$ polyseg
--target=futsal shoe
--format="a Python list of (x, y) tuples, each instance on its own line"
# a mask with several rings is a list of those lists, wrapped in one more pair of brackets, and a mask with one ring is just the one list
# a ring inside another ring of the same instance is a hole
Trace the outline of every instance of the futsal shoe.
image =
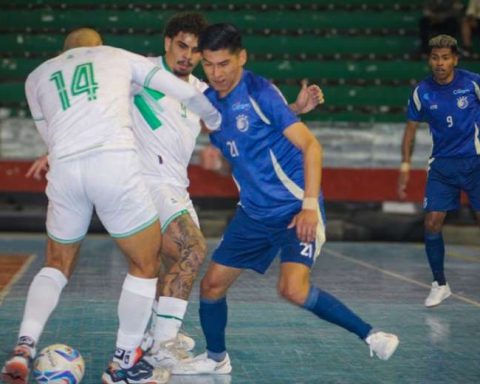
[(16, 345), (12, 353), (12, 357), (7, 361), (2, 369), (0, 376), (1, 381), (6, 384), (24, 384), (28, 383), (29, 374), (31, 365), (35, 356), (35, 350), (33, 340), (24, 337), (20, 339), (20, 343)]
[[(175, 341), (177, 349), (180, 349), (188, 352), (193, 350), (195, 346), (195, 340), (184, 332), (180, 331), (177, 335)], [(150, 329), (145, 334), (143, 338), (141, 346), (142, 350), (147, 351), (153, 347), (154, 341), (154, 337)]]
[(175, 339), (158, 344), (158, 346), (154, 344), (154, 346), (146, 353), (144, 357), (149, 363), (155, 367), (166, 368), (170, 369), (178, 363), (183, 360), (191, 358), (191, 354), (183, 349), (178, 348), (177, 340)]
[(440, 285), (435, 281), (434, 281), (431, 288), (430, 292), (424, 303), (426, 307), (433, 307), (438, 305), (451, 295), (451, 291), (449, 286), (448, 283), (445, 285)]
[(365, 342), (369, 345), (370, 351), (370, 355), (372, 358), (375, 354), (379, 359), (384, 360), (388, 360), (393, 354), (396, 350), (399, 344), (399, 340), (396, 335), (379, 331), (371, 333), (366, 337)]
[(143, 358), (130, 368), (125, 369), (121, 367), (119, 363), (115, 361), (112, 361), (107, 369), (102, 376), (102, 384), (164, 384), (168, 383), (170, 373), (168, 369), (160, 368), (155, 368)]
[(195, 341), (194, 339), (183, 332), (179, 332), (176, 339), (176, 345), (177, 349), (183, 349), (183, 350), (188, 352), (193, 350), (195, 346)]
[(210, 374), (214, 374), (218, 375), (223, 374), (229, 374), (232, 370), (230, 359), (228, 353), (222, 361), (218, 362), (208, 357), (206, 352), (193, 358), (180, 361), (180, 362), (173, 367), (172, 372), (173, 375), (189, 375)]

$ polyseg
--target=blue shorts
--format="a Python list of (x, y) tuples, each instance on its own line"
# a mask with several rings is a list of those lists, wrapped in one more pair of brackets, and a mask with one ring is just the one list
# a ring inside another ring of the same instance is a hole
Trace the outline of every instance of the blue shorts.
[(456, 210), (460, 208), (460, 192), (464, 191), (467, 195), (474, 211), (480, 212), (480, 156), (474, 156), (463, 158), (436, 158), (431, 162), (428, 174), (427, 182), (424, 201), (424, 210), (428, 212), (434, 211), (443, 212), (452, 210)]
[(212, 260), (219, 264), (240, 269), (251, 269), (259, 273), (264, 274), (280, 250), (281, 262), (292, 262), (304, 264), (311, 268), (325, 240), (323, 204), (319, 210), (319, 223), (317, 231), (316, 241), (309, 243), (302, 242), (297, 238), (296, 228), (286, 229), (293, 216), (286, 220), (280, 220), (273, 223), (254, 220), (245, 213), (242, 207), (238, 207), (235, 215), (228, 226), (221, 241), (212, 256)]

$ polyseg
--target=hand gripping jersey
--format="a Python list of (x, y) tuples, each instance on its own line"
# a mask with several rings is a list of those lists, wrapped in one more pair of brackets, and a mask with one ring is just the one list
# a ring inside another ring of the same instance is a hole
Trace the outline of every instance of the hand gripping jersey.
[(467, 157), (480, 155), (480, 136), (479, 132), (480, 122), (480, 75), (464, 70), (456, 69), (454, 78), (451, 83), (443, 85), (437, 83), (431, 76), (422, 81), (415, 89), (409, 100), (408, 111), (408, 120), (418, 122), (423, 121), (428, 122), (433, 141), (432, 157)]
[[(134, 132), (139, 150), (143, 173), (148, 176), (152, 176), (162, 183), (186, 188), (189, 184), (187, 173), (187, 168), (195, 147), (196, 139), (201, 130), (199, 116), (187, 109), (185, 104), (160, 92), (155, 91), (149, 88), (141, 88), (135, 90), (133, 101), (132, 115), (134, 126)], [(206, 84), (190, 74), (188, 81), (193, 87), (202, 92), (207, 88)], [(171, 71), (162, 57), (148, 58), (156, 65), (167, 71)]]
[(221, 129), (210, 134), (212, 144), (219, 148), (232, 167), (232, 172), (240, 193), (240, 203), (247, 215), (254, 219), (283, 218), (297, 213), (301, 208), (301, 201), (303, 197), (304, 181), (303, 155), (283, 134), (284, 129), (297, 122), (298, 118), (290, 109), (280, 92), (267, 80), (244, 69), (240, 83), (224, 98), (220, 98), (214, 89), (208, 88), (205, 94), (222, 115)]
[(219, 125), (220, 116), (202, 94), (186, 83), (156, 66), (146, 58), (120, 49), (104, 46), (71, 49), (42, 64), (29, 75), (25, 84), (28, 103), (32, 114), (40, 133), (47, 144), (50, 157), (60, 159), (95, 149), (122, 148), (134, 148), (134, 142), (130, 112), (130, 90), (132, 82), (156, 89), (182, 101), (191, 109), (202, 116), (206, 123), (214, 128)]

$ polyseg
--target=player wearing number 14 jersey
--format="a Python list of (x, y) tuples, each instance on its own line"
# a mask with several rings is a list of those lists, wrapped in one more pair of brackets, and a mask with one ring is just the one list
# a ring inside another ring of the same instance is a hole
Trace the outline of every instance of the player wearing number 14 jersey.
[(430, 292), (425, 301), (425, 306), (434, 307), (450, 296), (451, 292), (444, 273), (444, 243), (442, 235), (442, 228), (447, 212), (460, 208), (460, 190), (465, 191), (480, 224), (480, 75), (475, 73), (455, 68), (458, 62), (458, 49), (456, 39), (447, 35), (440, 35), (430, 40), (429, 64), (433, 74), (418, 84), (409, 100), (408, 119), (404, 134), (402, 148), (402, 163), (398, 180), (399, 196), (405, 198), (405, 189), (408, 183), (411, 157), (416, 131), (420, 122), (428, 122), (433, 142), (424, 201), (425, 219), (425, 247), (428, 260), (433, 276), (433, 280)]
[(169, 373), (165, 370), (154, 370), (151, 364), (141, 358), (140, 346), (149, 317), (156, 290), (161, 233), (156, 210), (141, 176), (129, 112), (131, 82), (141, 84), (179, 99), (190, 109), (200, 115), (207, 125), (215, 129), (220, 124), (220, 116), (202, 93), (139, 55), (115, 48), (103, 46), (101, 38), (95, 31), (86, 28), (75, 31), (67, 36), (64, 53), (42, 64), (29, 75), (26, 82), (26, 94), (31, 113), (37, 127), (48, 148), (50, 168), (48, 174), (47, 194), (49, 201), (47, 216), (48, 239), (44, 266), (34, 278), (29, 289), (17, 344), (1, 372), (1, 381), (10, 384), (22, 384), (27, 382), (36, 347), (48, 318), (56, 307), (61, 293), (72, 273), (82, 240), (88, 231), (93, 208), (128, 260), (128, 273), (123, 284), (118, 306), (119, 325), (114, 359), (102, 377), (103, 384), (151, 384), (166, 383)]

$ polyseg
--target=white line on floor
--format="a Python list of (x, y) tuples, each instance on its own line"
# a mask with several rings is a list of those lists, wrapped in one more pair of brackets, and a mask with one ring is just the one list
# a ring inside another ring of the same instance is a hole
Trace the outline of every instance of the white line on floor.
[[(402, 275), (376, 266), (372, 264), (362, 261), (356, 259), (333, 250), (329, 249), (324, 249), (324, 252), (328, 253), (335, 257), (345, 260), (364, 267), (370, 269), (377, 271), (389, 276), (430, 290), (431, 286), (427, 284), (421, 282)], [(480, 302), (476, 301), (460, 295), (452, 293), (451, 297), (453, 297), (461, 301), (472, 305), (476, 307), (480, 308)]]

